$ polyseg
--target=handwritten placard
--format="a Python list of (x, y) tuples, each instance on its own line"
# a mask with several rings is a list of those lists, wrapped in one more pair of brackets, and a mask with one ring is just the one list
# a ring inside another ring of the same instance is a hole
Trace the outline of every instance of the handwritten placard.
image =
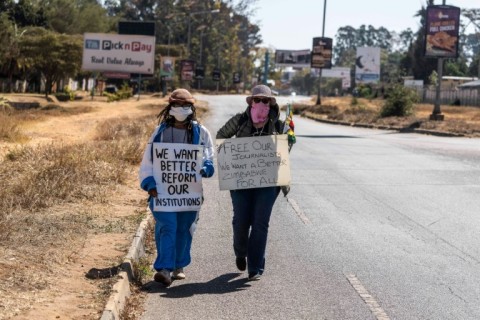
[(180, 211), (199, 211), (202, 203), (202, 179), (200, 172), (202, 167), (203, 147), (198, 145), (167, 143), (153, 143), (153, 172), (157, 187), (158, 196), (154, 200), (154, 210), (171, 212)]
[(287, 135), (273, 135), (267, 136), (226, 139), (217, 139), (216, 144), (219, 182), (220, 190), (231, 190), (255, 188), (289, 185), (291, 180), (290, 171), (290, 165), (288, 149)]

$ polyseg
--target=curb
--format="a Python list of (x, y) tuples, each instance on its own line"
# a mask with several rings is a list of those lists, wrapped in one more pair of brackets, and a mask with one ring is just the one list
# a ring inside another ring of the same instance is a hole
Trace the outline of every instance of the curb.
[(118, 280), (112, 288), (112, 292), (105, 306), (100, 320), (119, 320), (125, 305), (126, 299), (131, 295), (130, 284), (134, 278), (134, 265), (141, 257), (145, 256), (145, 245), (146, 231), (149, 224), (153, 220), (152, 215), (149, 214), (146, 218), (143, 219), (138, 228), (132, 241), (132, 244), (121, 266), (122, 271), (118, 273)]
[(307, 118), (315, 121), (329, 124), (342, 125), (354, 127), (358, 127), (371, 129), (388, 130), (397, 131), (401, 133), (412, 133), (425, 134), (437, 136), (450, 137), (464, 137), (466, 135), (447, 132), (431, 130), (414, 128), (415, 127), (400, 127), (380, 125), (375, 125), (369, 124), (340, 121), (325, 119), (318, 118), (309, 114), (302, 115)]

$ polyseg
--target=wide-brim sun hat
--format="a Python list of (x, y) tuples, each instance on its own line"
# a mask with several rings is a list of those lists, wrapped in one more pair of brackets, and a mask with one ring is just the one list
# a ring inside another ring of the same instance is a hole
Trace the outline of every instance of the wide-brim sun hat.
[(169, 103), (182, 102), (187, 102), (193, 104), (195, 103), (195, 100), (189, 91), (185, 89), (177, 89), (173, 91), (169, 98)]
[(274, 96), (272, 94), (271, 90), (268, 86), (264, 85), (258, 85), (252, 88), (252, 94), (245, 99), (250, 106), (254, 97), (258, 97), (263, 98), (263, 97), (270, 98), (270, 105), (274, 105), (276, 104), (276, 100)]

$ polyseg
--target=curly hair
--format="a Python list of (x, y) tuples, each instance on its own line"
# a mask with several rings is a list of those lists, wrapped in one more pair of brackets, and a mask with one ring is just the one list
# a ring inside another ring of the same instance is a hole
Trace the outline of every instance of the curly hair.
[[(175, 118), (169, 113), (174, 103), (170, 103), (162, 110), (161, 110), (157, 116), (158, 120), (158, 126), (162, 123), (166, 123), (167, 127), (171, 127), (173, 126), (175, 122)], [(188, 143), (192, 143), (193, 139), (193, 130), (192, 121), (198, 121), (196, 117), (196, 109), (194, 105), (192, 105), (192, 114), (189, 115), (185, 121), (186, 123), (188, 120), (187, 131), (187, 141)]]

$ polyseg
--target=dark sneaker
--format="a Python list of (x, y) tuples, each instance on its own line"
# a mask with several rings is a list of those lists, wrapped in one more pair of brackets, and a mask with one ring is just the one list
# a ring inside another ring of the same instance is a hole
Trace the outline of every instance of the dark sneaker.
[(244, 257), (237, 257), (236, 260), (236, 265), (238, 269), (238, 270), (243, 271), (247, 270), (246, 269), (246, 258)]
[(156, 273), (155, 272), (154, 279), (155, 281), (163, 284), (168, 287), (169, 286), (171, 285), (172, 281), (169, 270), (163, 269)]
[(261, 274), (257, 272), (255, 273), (249, 273), (248, 279), (249, 281), (253, 281), (260, 280)]

